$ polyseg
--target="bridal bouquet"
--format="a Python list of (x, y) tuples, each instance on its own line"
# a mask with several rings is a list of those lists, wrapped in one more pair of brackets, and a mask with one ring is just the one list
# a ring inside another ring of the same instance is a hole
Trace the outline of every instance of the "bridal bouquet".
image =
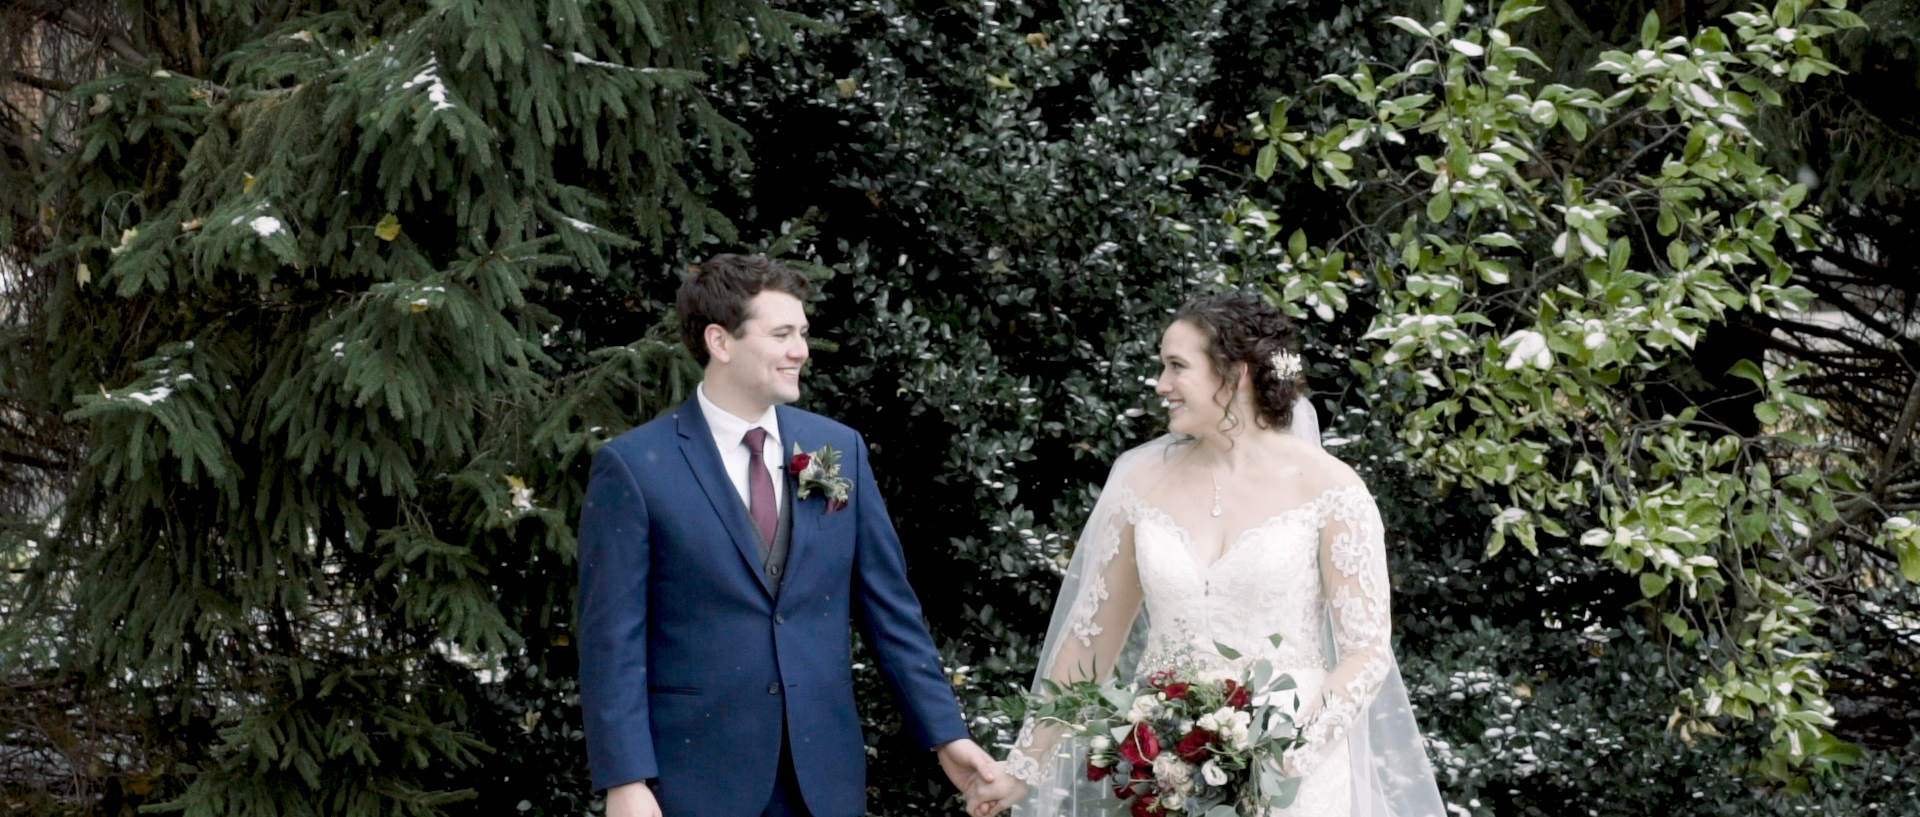
[[(1290, 711), (1275, 704), (1294, 697), (1274, 694), (1295, 688), (1293, 680), (1263, 660), (1254, 663), (1243, 677), (1208, 680), (1180, 671), (1163, 671), (1125, 686), (1087, 682), (1065, 685), (1042, 681), (1042, 691), (1025, 699), (1026, 714), (1039, 722), (1062, 724), (1088, 744), (1087, 780), (1109, 782), (1114, 794), (1134, 817), (1253, 817), (1291, 804), (1301, 781), (1279, 772), (1282, 753), (1302, 742)], [(1216, 646), (1228, 658), (1239, 657), (1230, 648)]]

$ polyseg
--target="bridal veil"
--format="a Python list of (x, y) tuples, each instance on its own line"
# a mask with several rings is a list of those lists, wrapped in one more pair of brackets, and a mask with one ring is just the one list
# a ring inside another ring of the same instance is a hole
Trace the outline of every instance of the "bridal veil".
[[(1145, 605), (1107, 604), (1114, 590), (1108, 581), (1109, 569), (1133, 569), (1115, 562), (1129, 518), (1119, 487), (1152, 481), (1154, 469), (1164, 469), (1177, 457), (1182, 441), (1167, 435), (1124, 453), (1115, 463), (1106, 486), (1082, 532), (1060, 588), (1032, 688), (1061, 668), (1076, 668), (1078, 678), (1132, 677), (1151, 628)], [(1397, 663), (1389, 661), (1385, 679), (1345, 735), (1352, 769), (1352, 817), (1442, 817), (1446, 815)], [(1114, 814), (1118, 803), (1107, 784), (1087, 782), (1085, 742), (1046, 733), (1047, 727), (1024, 723), (1007, 770), (1030, 783), (1028, 798), (1013, 807), (1014, 817), (1085, 817)], [(1315, 414), (1304, 397), (1295, 403), (1291, 434), (1319, 446), (1320, 434)], [(1323, 598), (1319, 605), (1328, 667), (1339, 663), (1330, 606)], [(1020, 753), (1019, 746), (1038, 751), (1037, 757)]]

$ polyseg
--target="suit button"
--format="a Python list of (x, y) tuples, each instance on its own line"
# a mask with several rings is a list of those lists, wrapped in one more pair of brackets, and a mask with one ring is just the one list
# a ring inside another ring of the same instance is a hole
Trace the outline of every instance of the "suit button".
[(782, 572), (781, 566), (777, 564), (767, 566), (766, 573), (773, 578), (779, 578)]
[(770, 683), (767, 692), (771, 695), (778, 695), (780, 690), (778, 682)]
[(776, 614), (774, 617), (774, 622), (778, 625), (784, 625), (785, 619), (783, 614)]

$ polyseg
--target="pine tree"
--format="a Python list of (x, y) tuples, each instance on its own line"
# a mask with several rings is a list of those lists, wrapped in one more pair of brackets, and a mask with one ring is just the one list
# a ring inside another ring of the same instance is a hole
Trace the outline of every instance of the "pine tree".
[(429, 814), (474, 794), (466, 778), (492, 751), (468, 719), (489, 710), (480, 681), (508, 665), (537, 673), (571, 607), (571, 512), (587, 447), (650, 416), (689, 386), (683, 353), (636, 330), (589, 359), (559, 319), (574, 281), (610, 277), (617, 253), (735, 234), (701, 185), (745, 171), (743, 130), (718, 115), (698, 84), (707, 60), (722, 64), (789, 40), (788, 15), (759, 3), (451, 1), (269, 6), (224, 3), (26, 4), (8, 12), (13, 103), (5, 164), (10, 273), (25, 306), (7, 336), (7, 390), (43, 417), (57, 411), (87, 435), (57, 524), (40, 531), (21, 616), (65, 614), (57, 668), (124, 705), (128, 724), (145, 723), (148, 753), (120, 772), (148, 792), (133, 799), (194, 815)]

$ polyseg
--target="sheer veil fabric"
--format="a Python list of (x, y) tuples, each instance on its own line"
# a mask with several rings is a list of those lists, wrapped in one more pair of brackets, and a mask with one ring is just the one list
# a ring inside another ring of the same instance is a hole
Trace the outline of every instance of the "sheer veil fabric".
[[(1390, 649), (1383, 537), (1375, 507), (1362, 486), (1328, 490), (1305, 506), (1275, 514), (1268, 522), (1295, 528), (1292, 539), (1306, 564), (1334, 561), (1353, 581), (1329, 584), (1314, 598), (1285, 603), (1283, 587), (1246, 588), (1245, 577), (1267, 575), (1235, 565), (1242, 584), (1222, 589), (1258, 605), (1297, 608), (1311, 637), (1287, 640), (1319, 645), (1320, 655), (1285, 654), (1285, 642), (1273, 660), (1282, 671), (1296, 667), (1305, 690), (1311, 678), (1327, 704), (1302, 722), (1310, 744), (1287, 757), (1289, 771), (1308, 776), (1300, 802), (1276, 815), (1288, 817), (1441, 817), (1446, 815), (1401, 676)], [(1169, 434), (1120, 456), (1080, 537), (1060, 589), (1035, 679), (1076, 680), (1136, 677), (1144, 669), (1163, 667), (1172, 632), (1189, 627), (1177, 610), (1166, 610), (1168, 592), (1139, 572), (1153, 567), (1154, 555), (1135, 551), (1135, 528), (1162, 514), (1140, 499), (1189, 443)], [(1029, 783), (1028, 797), (1013, 807), (1014, 817), (1087, 817), (1113, 814), (1117, 804), (1108, 783), (1086, 781), (1086, 746), (1055, 724), (1022, 724), (1006, 770)], [(1296, 402), (1291, 434), (1318, 446), (1320, 435), (1314, 411), (1304, 398)], [(1306, 794), (1316, 779), (1351, 789), (1350, 799), (1323, 790), (1315, 803)], [(1276, 531), (1265, 544), (1289, 541)], [(1330, 773), (1313, 771), (1321, 766), (1346, 766)], [(1238, 548), (1239, 536), (1216, 564)], [(1347, 763), (1325, 763), (1343, 752)], [(1218, 633), (1207, 633), (1197, 643), (1209, 643)], [(1156, 598), (1162, 627), (1155, 631)]]

